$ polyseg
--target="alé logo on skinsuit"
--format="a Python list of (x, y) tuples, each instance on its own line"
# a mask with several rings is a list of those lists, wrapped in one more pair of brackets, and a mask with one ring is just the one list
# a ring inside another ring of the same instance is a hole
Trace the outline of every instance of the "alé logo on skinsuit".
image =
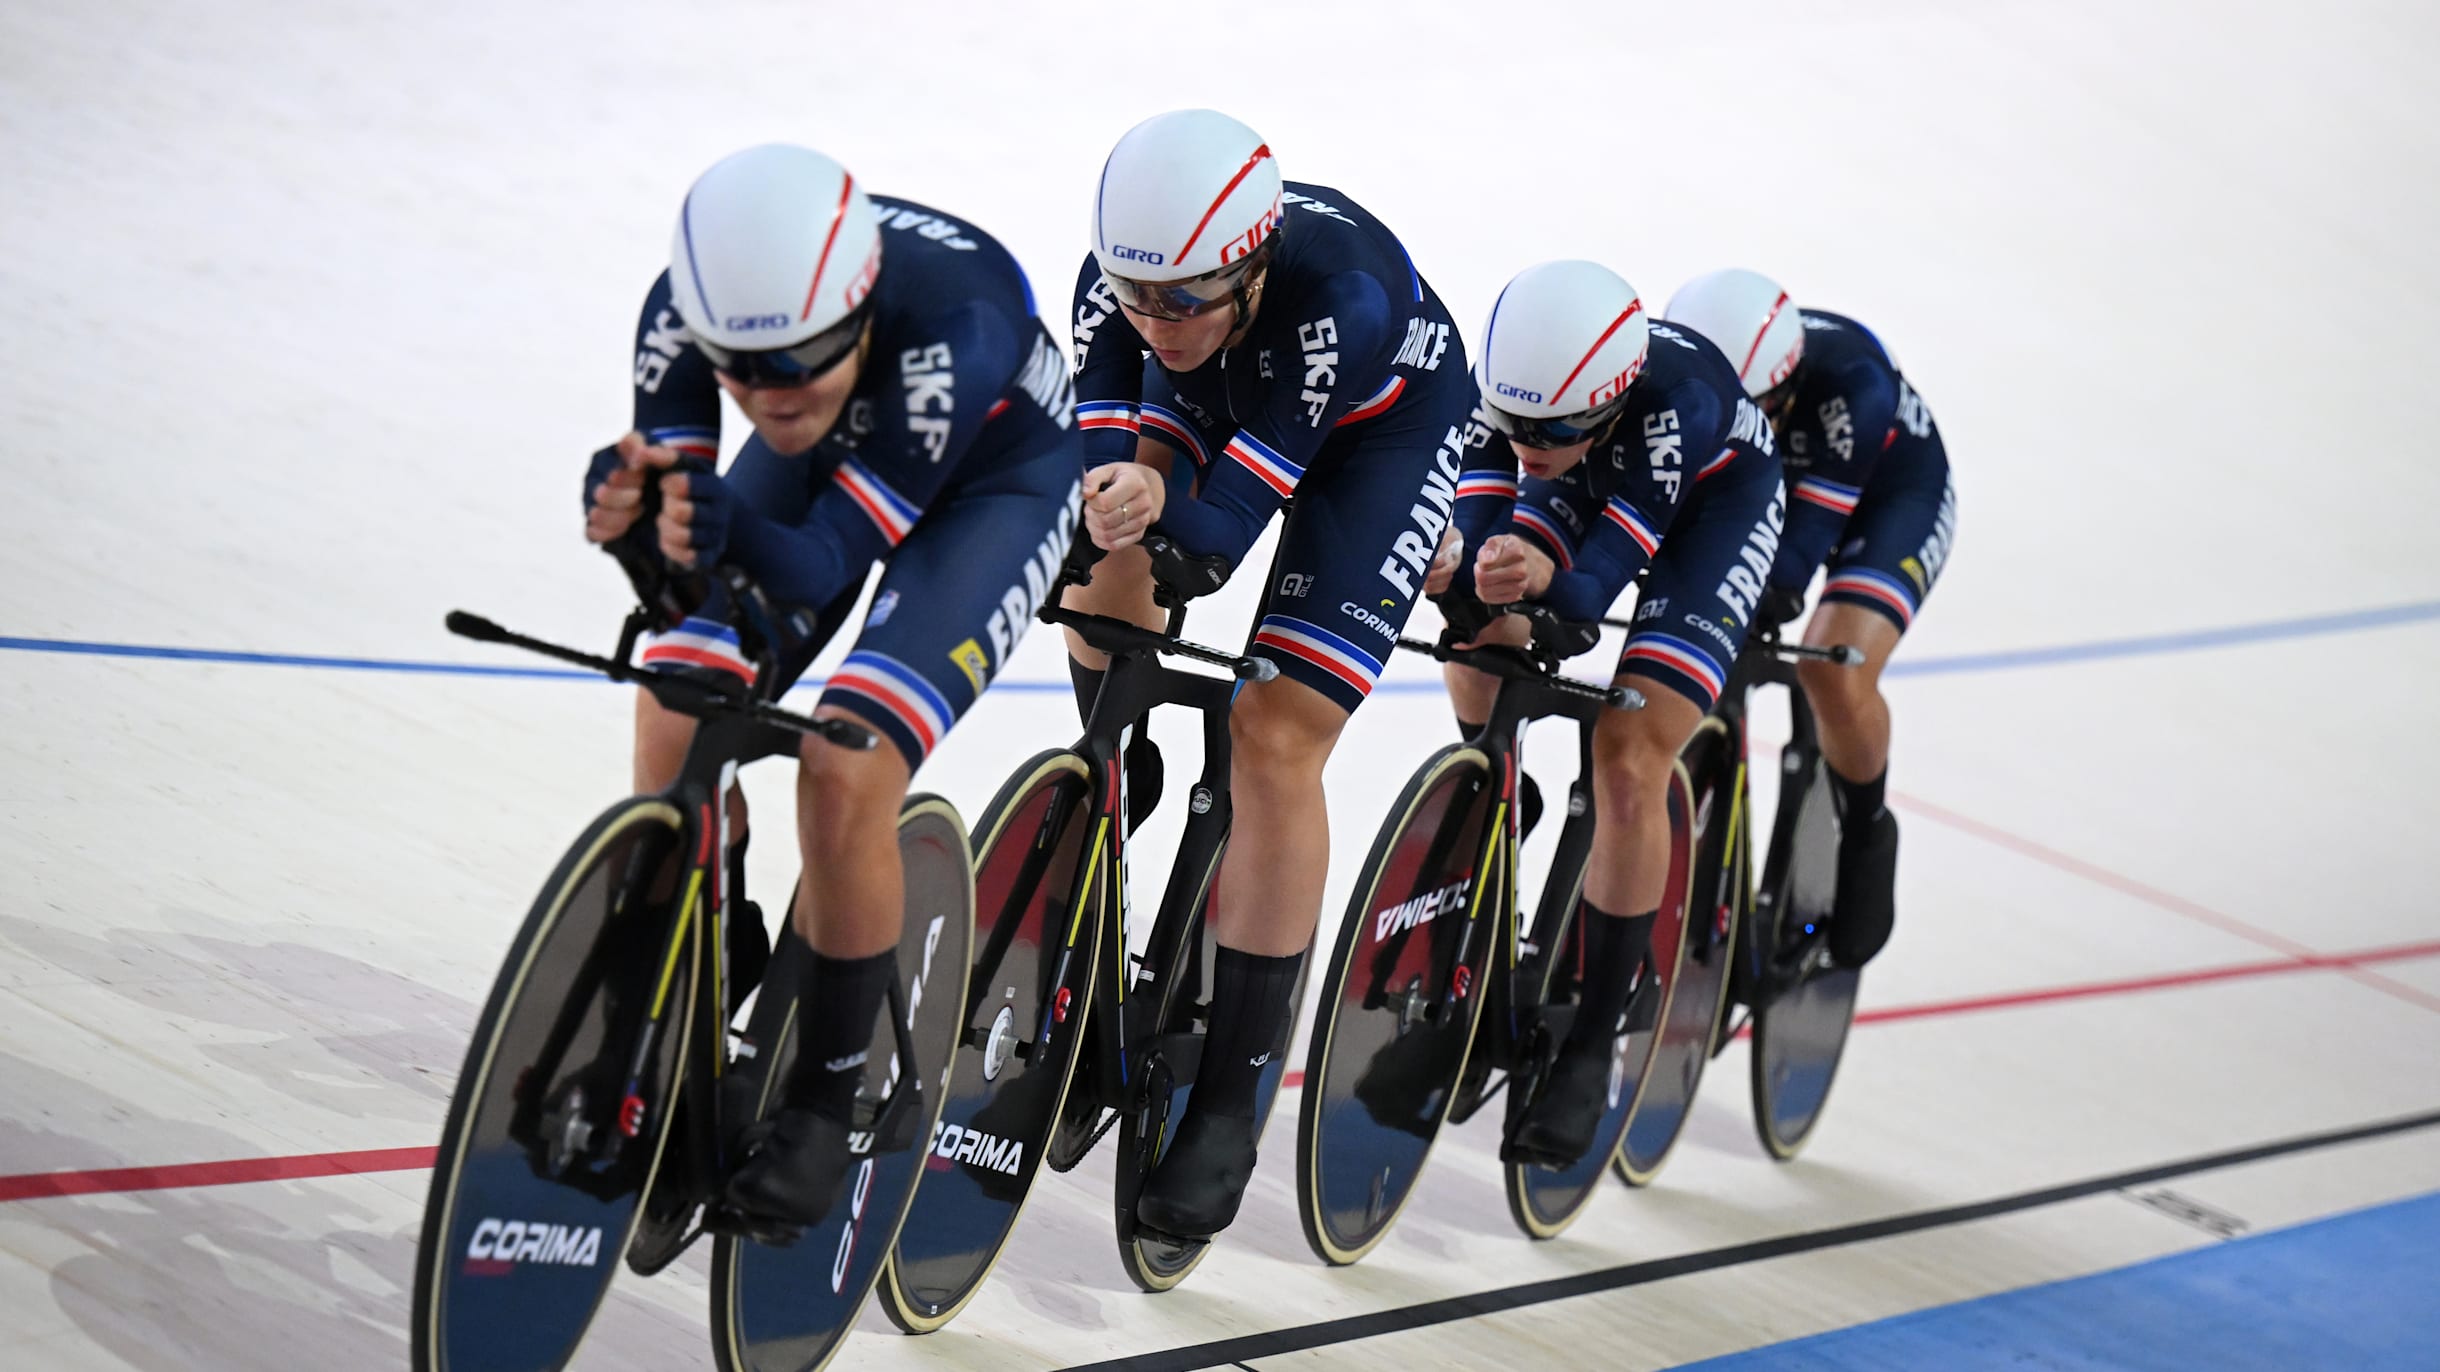
[(1412, 898), (1376, 913), (1376, 943), (1430, 922), (1442, 913), (1462, 907), (1473, 878), (1470, 871), (1447, 885)]
[(598, 1264), (602, 1237), (599, 1227), (563, 1225), (541, 1221), (522, 1221), (485, 1218), (477, 1225), (467, 1247), (465, 1269), (469, 1275), (488, 1276), (506, 1275), (521, 1263), (535, 1263), (557, 1266), (590, 1267)]

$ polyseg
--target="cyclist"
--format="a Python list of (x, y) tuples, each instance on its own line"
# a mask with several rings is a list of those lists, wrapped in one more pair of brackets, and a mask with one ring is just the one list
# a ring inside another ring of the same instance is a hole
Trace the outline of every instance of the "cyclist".
[[(1633, 286), (1591, 261), (1557, 261), (1533, 266), (1509, 281), (1492, 309), (1474, 371), (1499, 446), (1513, 448), (1522, 476), (1507, 532), (1490, 538), (1448, 579), (1459, 584), (1470, 571), (1473, 595), (1489, 608), (1534, 601), (1568, 621), (1598, 621), (1641, 571), (1646, 576), (1615, 678), (1646, 696), (1642, 710), (1604, 713), (1593, 733), (1595, 833), (1579, 911), (1585, 946), (1584, 996), (1556, 1059), (1509, 1141), (1514, 1152), (1552, 1167), (1572, 1164), (1589, 1148), (1604, 1110), (1619, 1035), (1651, 1024), (1658, 1000), (1646, 957), (1668, 870), (1667, 787), (1675, 759), (1718, 696), (1755, 613), (1780, 535), (1784, 500), (1771, 431), (1718, 348), (1693, 332), (1649, 320)], [(1488, 720), (1497, 681), (1474, 669), (1450, 667), (1446, 678), (1461, 722)], [(1524, 643), (1526, 621), (1503, 615), (1477, 641)]]
[[(1277, 663), (1278, 678), (1241, 689), (1231, 714), (1233, 827), (1213, 902), (1217, 953), (1209, 1029), (1187, 1109), (1137, 1208), (1143, 1227), (1181, 1239), (1209, 1238), (1233, 1220), (1253, 1168), (1256, 1085), (1289, 1016), (1298, 967), (1317, 924), (1330, 848), (1321, 771), (1348, 718), (1369, 694), (1457, 509), (1469, 459), (1482, 456), (1489, 433), (1474, 421), (1462, 339), (1391, 231), (1340, 191), (1285, 180), (1267, 142), (1239, 121), (1206, 109), (1149, 118), (1119, 140), (1098, 181), (1092, 248), (1076, 283), (1077, 411), (1088, 459), (1085, 525), (1106, 556), (1091, 585), (1069, 591), (1066, 605), (1159, 626), (1142, 539), (1157, 529), (1186, 553), (1235, 565), (1293, 495), (1249, 652)], [(1135, 743), (1128, 762), (1137, 818), (1158, 792), (1157, 754)], [(1107, 660), (1070, 636), (1080, 707), (1089, 707)]]
[[(801, 1000), (802, 1041), (780, 1111), (753, 1134), (725, 1196), (748, 1213), (807, 1224), (829, 1211), (847, 1171), (849, 1123), (869, 1044), (895, 970), (904, 894), (894, 823), (912, 774), (1003, 666), (1031, 617), (1027, 587), (1042, 585), (1072, 536), (1080, 493), (1068, 369), (1015, 260), (988, 234), (920, 204), (867, 194), (837, 162), (803, 147), (755, 146), (717, 162), (694, 183), (678, 213), (669, 266), (650, 286), (638, 324), (633, 431), (593, 457), (586, 480), (587, 537), (691, 568), (730, 563), (753, 576), (788, 626), (780, 669), (793, 680), (843, 624), (872, 566), (885, 569), (854, 648), (827, 682), (815, 714), (865, 723), (893, 745), (859, 753), (808, 740), (800, 750), (797, 824), (804, 874), (789, 921), (810, 954), (773, 958), (757, 911), (733, 926), (738, 984)], [(648, 666), (753, 678), (719, 604), (710, 604), (645, 648)], [(679, 768), (695, 723), (638, 693), (633, 770), (640, 791), (663, 787)], [(714, 473), (725, 393), (755, 430), (725, 473)], [(726, 856), (731, 889), (742, 890), (743, 837)], [(657, 520), (640, 522), (649, 485), (659, 498)]]
[(1928, 407), (1869, 328), (1843, 315), (1794, 307), (1778, 283), (1751, 270), (1727, 269), (1695, 278), (1670, 299), (1668, 319), (1716, 338), (1739, 369), (1744, 390), (1771, 416), (1792, 487), (1788, 523), (1763, 601), (1762, 621), (1773, 626), (1801, 615), (1812, 578), (1828, 562), (1820, 609), (1806, 626), (1807, 643), (1855, 645), (1866, 657), (1857, 669), (1810, 661), (1797, 664), (1841, 820), (1839, 866), (1827, 947), (1838, 964), (1859, 968), (1885, 947), (1894, 923), (1897, 822), (1883, 803), (1891, 733), (1889, 708), (1878, 687), (1881, 673), (1949, 557), (1955, 532), (1955, 500), (1945, 448)]

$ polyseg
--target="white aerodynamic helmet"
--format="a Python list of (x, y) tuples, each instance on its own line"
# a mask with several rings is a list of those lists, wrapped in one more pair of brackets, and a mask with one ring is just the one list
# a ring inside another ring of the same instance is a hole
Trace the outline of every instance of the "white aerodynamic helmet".
[(803, 385), (836, 364), (858, 342), (880, 267), (881, 247), (877, 213), (845, 168), (821, 153), (792, 145), (768, 144), (733, 153), (704, 172), (689, 190), (673, 233), (670, 272), (673, 301), (697, 347), (716, 368), (751, 386)]
[(1663, 316), (1670, 323), (1683, 325), (1711, 340), (1737, 368), (1748, 397), (1759, 397), (1788, 380), (1800, 364), (1805, 340), (1801, 314), (1778, 283), (1755, 272), (1737, 267), (1711, 272), (1688, 281), (1672, 297)]
[(1532, 266), (1509, 281), (1494, 306), (1479, 351), (1475, 375), (1493, 427), (1514, 441), (1536, 448), (1564, 447), (1600, 436), (1623, 408), (1628, 390), (1646, 362), (1649, 332), (1645, 311), (1635, 289), (1611, 270), (1589, 261), (1561, 260)]
[(1156, 115), (1129, 130), (1114, 147), (1104, 167), (1094, 206), (1093, 254), (1122, 303), (1140, 313), (1167, 318), (1188, 318), (1234, 298), (1243, 308), (1245, 292), (1269, 260), (1280, 225), (1283, 183), (1277, 162), (1261, 135), (1236, 120), (1212, 110), (1194, 109)]

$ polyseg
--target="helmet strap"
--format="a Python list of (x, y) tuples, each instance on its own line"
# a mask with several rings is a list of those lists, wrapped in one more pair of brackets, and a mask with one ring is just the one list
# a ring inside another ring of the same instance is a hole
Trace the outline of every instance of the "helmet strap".
[(1260, 302), (1267, 276), (1267, 267), (1249, 275), (1232, 293), (1232, 302), (1237, 315), (1235, 326), (1221, 345), (1224, 350), (1239, 346), (1250, 333)]

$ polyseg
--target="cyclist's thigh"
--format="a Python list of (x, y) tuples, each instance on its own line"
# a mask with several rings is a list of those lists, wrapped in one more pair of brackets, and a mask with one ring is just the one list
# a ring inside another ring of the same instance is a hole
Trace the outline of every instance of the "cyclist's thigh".
[(1956, 521), (1955, 497), (1944, 452), (1935, 444), (1915, 444), (1902, 464), (1876, 471), (1829, 560), (1821, 602), (1853, 604), (1878, 613), (1904, 632), (1931, 591), (1953, 547)]
[(1250, 653), (1276, 662), (1282, 676), (1301, 682), (1352, 712), (1368, 696), (1412, 610), (1452, 509), (1468, 406), (1452, 401), (1350, 427), (1327, 443), (1298, 486), (1271, 571)]
[(890, 558), (855, 647), (828, 679), (821, 701), (871, 725), (898, 747), (911, 769), (916, 768), (1003, 668), (1054, 581), (1076, 527), (1080, 494), (1079, 461), (1074, 443), (1063, 441), (1006, 469), (963, 486), (931, 508)]
[(1776, 464), (1739, 462), (1698, 487), (1694, 505), (1669, 528), (1648, 572), (1617, 671), (1646, 678), (1708, 710), (1715, 704), (1743, 642), (1775, 549), (1785, 509)]

